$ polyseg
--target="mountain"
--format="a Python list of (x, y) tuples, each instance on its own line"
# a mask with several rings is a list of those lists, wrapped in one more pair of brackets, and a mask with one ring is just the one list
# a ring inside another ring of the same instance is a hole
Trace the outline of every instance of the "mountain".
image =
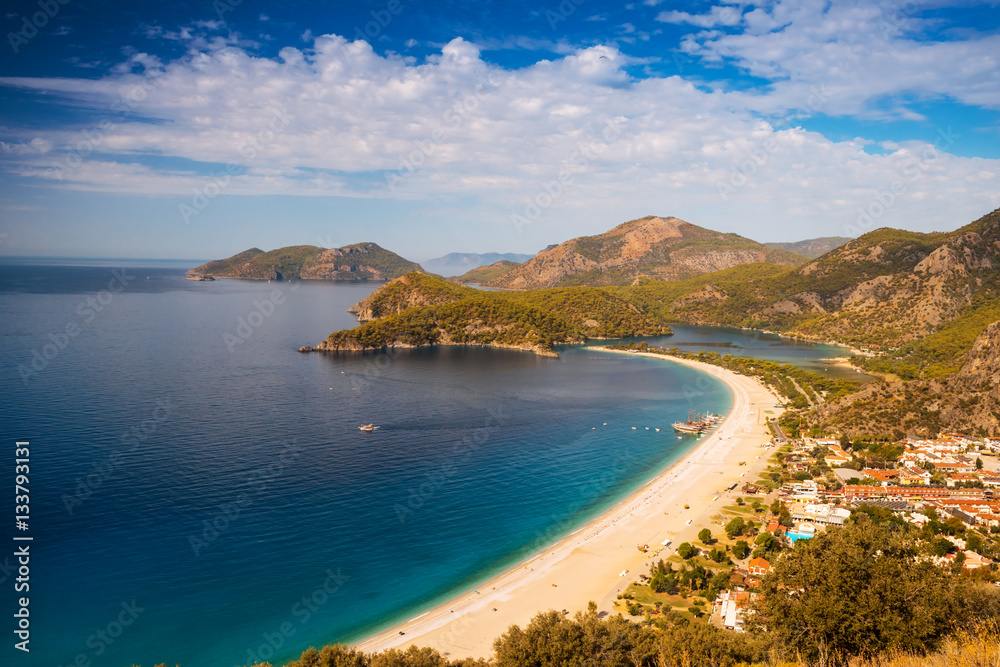
[(265, 280), (281, 280), (298, 279), (344, 281), (372, 280), (379, 281), (390, 280), (409, 272), (424, 272), (419, 265), (373, 243), (358, 243), (340, 248), (328, 249), (310, 245), (290, 246), (267, 252), (252, 248), (226, 259), (209, 262), (190, 271), (190, 275)]
[(388, 283), (349, 310), (359, 315), (360, 326), (332, 333), (315, 348), (303, 347), (302, 351), (328, 351), (361, 350), (432, 345), (481, 345), (528, 350), (555, 357), (554, 345), (585, 342), (595, 338), (618, 338), (639, 335), (661, 335), (670, 333), (669, 327), (629, 301), (598, 288), (583, 287), (522, 292), (489, 292), (461, 286), (433, 276), (410, 273)]
[(473, 284), (482, 285), (520, 265), (518, 262), (501, 260), (492, 264), (475, 268), (455, 278), (450, 279), (455, 282), (463, 284)]
[(1000, 321), (994, 321), (985, 328), (968, 351), (959, 357), (961, 365), (957, 372), (934, 378), (870, 383), (856, 394), (820, 407), (814, 421), (834, 426), (852, 436), (864, 434), (883, 434), (898, 440), (908, 433), (934, 437), (943, 430), (979, 435), (995, 435), (1000, 433)]
[(883, 435), (897, 438), (907, 434), (935, 435), (939, 430), (962, 430), (976, 434), (1000, 434), (1000, 364), (996, 356), (1000, 348), (1000, 208), (954, 231), (925, 234), (885, 228), (872, 231), (802, 266), (791, 269), (763, 264), (737, 266), (723, 271), (673, 283), (648, 281), (635, 287), (612, 288), (615, 293), (646, 309), (653, 316), (673, 322), (713, 324), (769, 329), (817, 340), (844, 343), (865, 349), (868, 355), (855, 358), (859, 366), (881, 378), (855, 394), (821, 405), (806, 417), (809, 424), (857, 435)]
[(450, 253), (444, 256), (423, 262), (422, 266), (429, 271), (444, 276), (459, 276), (473, 269), (495, 263), (499, 261), (508, 261), (520, 264), (531, 259), (532, 255), (513, 253)]
[(770, 248), (786, 250), (813, 259), (825, 254), (853, 240), (849, 237), (821, 237), (796, 242), (784, 243), (764, 243)]
[[(772, 329), (856, 345), (867, 344), (896, 347), (922, 339), (963, 318), (973, 318), (984, 328), (983, 314), (993, 306), (1000, 291), (1000, 209), (953, 232), (920, 233), (884, 228), (872, 231), (801, 266), (790, 269), (762, 264), (741, 266), (676, 283), (649, 283), (637, 288), (641, 302), (660, 302), (661, 315), (666, 310), (675, 320)], [(966, 350), (973, 340), (965, 334)]]
[(706, 229), (672, 217), (649, 216), (624, 223), (603, 234), (576, 238), (541, 252), (528, 262), (488, 282), (486, 286), (513, 289), (532, 289), (560, 286), (585, 285), (628, 285), (640, 279), (675, 280), (712, 272), (745, 263), (766, 262), (792, 266), (806, 262), (807, 258), (779, 249), (773, 249), (735, 234), (725, 234)]

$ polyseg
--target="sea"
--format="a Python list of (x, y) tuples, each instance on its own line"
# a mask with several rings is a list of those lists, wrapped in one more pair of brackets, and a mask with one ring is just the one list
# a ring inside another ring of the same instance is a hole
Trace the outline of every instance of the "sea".
[[(653, 359), (615, 355), (586, 346), (564, 347), (556, 360), (524, 352), (470, 347), (429, 348), (388, 353), (303, 354), (297, 351), (357, 322), (346, 310), (379, 285), (184, 279), (184, 271), (199, 262), (38, 260), (0, 263), (0, 469), (7, 491), (0, 495), (0, 633), (0, 664), (219, 667), (288, 662), (309, 646), (352, 641), (423, 613), (569, 534), (638, 489), (693, 448), (696, 437), (676, 435), (669, 426), (692, 410), (726, 413), (733, 399), (724, 384), (693, 369)], [(820, 360), (843, 355), (845, 350), (736, 329), (679, 326), (656, 344), (752, 355), (830, 371)], [(14, 647), (26, 635), (30, 654)]]

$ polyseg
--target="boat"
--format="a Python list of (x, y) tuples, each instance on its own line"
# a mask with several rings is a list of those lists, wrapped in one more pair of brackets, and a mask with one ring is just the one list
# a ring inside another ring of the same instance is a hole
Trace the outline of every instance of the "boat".
[(365, 432), (372, 432), (380, 427), (370, 423), (370, 424), (360, 426), (358, 430)]
[(673, 422), (673, 428), (677, 431), (683, 433), (700, 433), (705, 429), (700, 423), (684, 422)]

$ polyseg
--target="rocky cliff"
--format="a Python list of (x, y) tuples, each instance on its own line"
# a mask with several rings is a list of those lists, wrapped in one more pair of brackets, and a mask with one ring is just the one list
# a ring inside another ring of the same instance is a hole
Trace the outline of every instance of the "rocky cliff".
[(976, 339), (971, 350), (962, 357), (962, 364), (958, 372), (938, 378), (903, 381), (877, 381), (866, 386), (859, 392), (835, 402), (821, 406), (811, 421), (839, 428), (851, 436), (877, 434), (898, 438), (908, 435), (935, 437), (942, 430), (962, 432), (974, 435), (1000, 435), (1000, 320), (990, 324)]
[(603, 234), (576, 238), (538, 253), (533, 259), (489, 281), (487, 286), (514, 289), (533, 289), (558, 286), (583, 285), (628, 285), (642, 278), (662, 280), (677, 280), (752, 262), (771, 262), (793, 267), (806, 259), (786, 251), (773, 249), (734, 234), (726, 234), (706, 229), (673, 217), (648, 216), (624, 223)]

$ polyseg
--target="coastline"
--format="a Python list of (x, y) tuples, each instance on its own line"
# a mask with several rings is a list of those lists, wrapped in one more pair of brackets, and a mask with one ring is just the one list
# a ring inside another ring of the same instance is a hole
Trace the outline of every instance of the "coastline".
[[(493, 641), (514, 624), (524, 626), (538, 613), (549, 609), (568, 610), (570, 615), (586, 609), (589, 600), (597, 602), (599, 611), (611, 613), (617, 594), (647, 571), (651, 563), (672, 553), (682, 541), (694, 542), (699, 529), (713, 524), (711, 517), (740, 493), (725, 493), (726, 486), (743, 481), (753, 481), (766, 465), (767, 450), (760, 446), (771, 439), (763, 411), (781, 412), (772, 406), (779, 400), (758, 381), (710, 364), (659, 355), (602, 349), (612, 354), (631, 354), (682, 364), (705, 372), (724, 382), (733, 394), (733, 404), (724, 421), (690, 452), (626, 499), (581, 528), (492, 579), (420, 615), (354, 643), (354, 647), (369, 653), (412, 645), (433, 647), (449, 658), (490, 657)], [(635, 549), (638, 544), (650, 544), (650, 552), (644, 554)], [(661, 553), (660, 544), (668, 538), (672, 544)]]

